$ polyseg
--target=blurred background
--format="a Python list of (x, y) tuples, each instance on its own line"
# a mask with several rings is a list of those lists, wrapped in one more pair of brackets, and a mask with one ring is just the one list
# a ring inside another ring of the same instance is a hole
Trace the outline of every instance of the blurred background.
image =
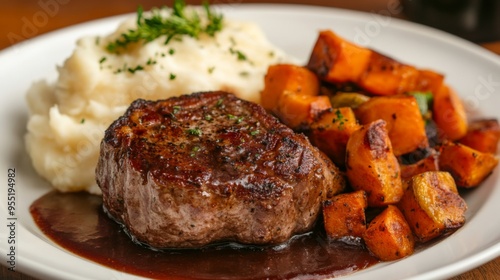
[[(349, 0), (276, 0), (272, 1), (252, 0), (212, 0), (211, 4), (228, 4), (235, 5), (245, 3), (284, 3), (326, 6), (370, 12), (384, 15), (385, 12), (397, 9), (398, 13), (389, 14), (390, 16), (406, 19), (425, 24), (448, 31), (471, 41), (482, 44), (500, 54), (500, 45), (490, 43), (500, 41), (500, 1), (496, 0)], [(136, 11), (137, 5), (142, 5), (145, 9), (172, 4), (173, 0), (88, 0), (84, 1), (70, 0), (0, 0), (0, 49), (4, 48), (32, 37), (60, 28), (94, 19)], [(185, 0), (189, 4), (201, 4), (203, 0)]]

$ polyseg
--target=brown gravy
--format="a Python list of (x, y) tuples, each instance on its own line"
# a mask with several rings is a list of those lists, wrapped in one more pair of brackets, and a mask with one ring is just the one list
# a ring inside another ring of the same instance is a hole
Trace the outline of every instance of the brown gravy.
[(295, 238), (280, 249), (266, 248), (222, 246), (191, 250), (154, 251), (132, 242), (119, 225), (112, 220), (103, 212), (101, 197), (83, 193), (61, 193), (53, 191), (35, 201), (30, 207), (30, 211), (37, 225), (51, 239), (62, 247), (80, 256), (116, 270), (149, 278), (176, 279), (280, 279), (296, 278), (320, 279), (348, 274), (375, 264), (379, 261), (360, 246), (351, 246), (341, 243), (327, 242), (319, 230)]

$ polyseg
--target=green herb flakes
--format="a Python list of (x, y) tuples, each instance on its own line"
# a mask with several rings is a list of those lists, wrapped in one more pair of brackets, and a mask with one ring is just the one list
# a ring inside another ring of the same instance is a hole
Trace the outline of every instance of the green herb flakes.
[(232, 54), (236, 55), (237, 59), (241, 61), (243, 61), (247, 60), (247, 56), (242, 52), (238, 50), (231, 48), (229, 50), (231, 54)]
[(343, 128), (344, 123), (345, 125), (345, 121), (347, 121), (340, 110), (338, 109), (336, 109), (335, 113), (337, 118), (333, 119), (333, 123), (339, 123), (339, 127), (338, 127), (341, 131)]
[(200, 136), (202, 135), (202, 133), (201, 129), (197, 128), (190, 128), (192, 129), (188, 129), (187, 132), (189, 135)]
[(132, 68), (128, 68), (127, 71), (133, 74), (138, 71), (140, 71), (144, 70), (144, 67), (140, 65), (135, 66), (137, 67)]
[(199, 14), (194, 11), (188, 14), (185, 9), (186, 5), (184, 0), (174, 0), (173, 6), (170, 14), (166, 18), (161, 14), (159, 9), (153, 9), (150, 16), (145, 16), (143, 9), (140, 5), (137, 10), (137, 28), (128, 30), (126, 33), (122, 33), (120, 37), (106, 46), (107, 50), (113, 54), (126, 49), (129, 44), (140, 42), (147, 43), (152, 41), (160, 37), (166, 37), (164, 43), (168, 44), (170, 40), (175, 39), (179, 36), (185, 35), (196, 38), (203, 33), (213, 36), (222, 29), (223, 23), (223, 16), (220, 14), (215, 14), (210, 8), (208, 3), (203, 4), (207, 20), (206, 24), (202, 21)]
[(256, 130), (254, 130), (250, 132), (250, 134), (251, 136), (255, 136), (259, 134), (260, 132), (258, 129)]

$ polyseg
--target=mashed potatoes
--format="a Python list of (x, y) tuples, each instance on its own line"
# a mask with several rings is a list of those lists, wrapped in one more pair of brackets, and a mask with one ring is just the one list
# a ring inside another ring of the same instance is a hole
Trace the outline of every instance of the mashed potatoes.
[(123, 33), (136, 27), (136, 18), (131, 18), (119, 26), (115, 32), (106, 37), (87, 37), (79, 40), (73, 53), (58, 70), (60, 77), (53, 83), (42, 81), (35, 83), (28, 92), (27, 99), (31, 116), (27, 124), (26, 146), (36, 171), (56, 188), (62, 191), (88, 191), (94, 193), (100, 192), (95, 182), (95, 167), (99, 154), (99, 146), (105, 130), (115, 119), (122, 115), (130, 103), (137, 98), (152, 99), (162, 99), (182, 94), (220, 89), (232, 92), (241, 98), (257, 102), (268, 65), (288, 60), (282, 52), (268, 42), (261, 31), (255, 24), (224, 19), (222, 30), (213, 36), (202, 34), (197, 38), (183, 36), (164, 45), (165, 38), (161, 37), (147, 44), (137, 43), (129, 47), (126, 52), (111, 53), (106, 50), (106, 45), (119, 37)]

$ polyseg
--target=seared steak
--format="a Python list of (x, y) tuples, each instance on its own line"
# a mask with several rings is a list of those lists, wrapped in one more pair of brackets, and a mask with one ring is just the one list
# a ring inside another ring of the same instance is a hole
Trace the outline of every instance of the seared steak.
[(104, 208), (113, 218), (124, 225), (130, 234), (138, 241), (156, 248), (180, 248), (199, 247), (215, 242), (232, 241), (247, 244), (275, 244), (287, 241), (292, 235), (305, 232), (311, 229), (320, 212), (321, 201), (343, 189), (344, 180), (334, 165), (303, 136), (295, 133), (258, 105), (241, 100), (226, 92), (205, 92), (157, 101), (136, 100), (127, 111), (107, 129), (101, 144), (101, 151), (96, 173), (97, 182), (102, 190)]

